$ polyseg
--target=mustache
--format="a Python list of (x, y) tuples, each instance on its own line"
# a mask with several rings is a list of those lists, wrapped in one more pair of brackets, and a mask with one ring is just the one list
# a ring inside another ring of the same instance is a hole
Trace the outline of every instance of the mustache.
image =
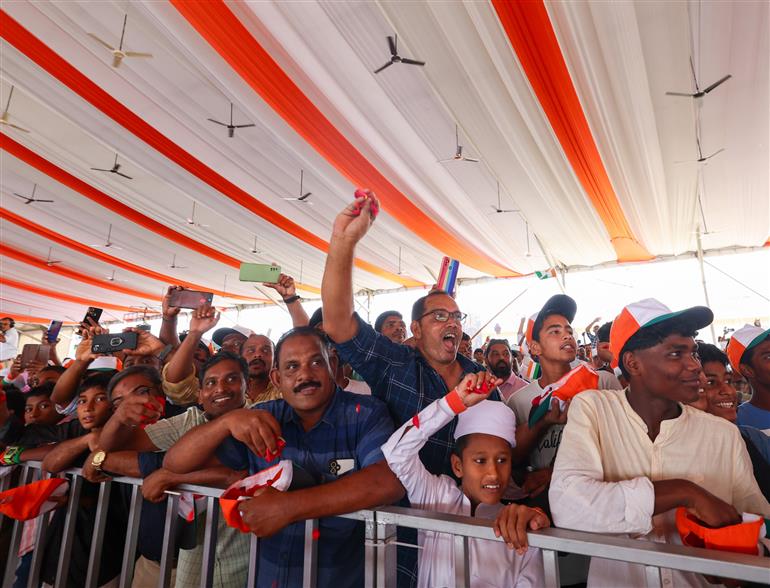
[(298, 385), (293, 388), (293, 392), (296, 394), (307, 388), (316, 387), (321, 388), (321, 383), (317, 381), (307, 381), (309, 382), (304, 382)]
[(266, 367), (266, 362), (260, 358), (254, 358), (247, 364), (250, 366), (256, 365), (260, 365), (264, 367)]

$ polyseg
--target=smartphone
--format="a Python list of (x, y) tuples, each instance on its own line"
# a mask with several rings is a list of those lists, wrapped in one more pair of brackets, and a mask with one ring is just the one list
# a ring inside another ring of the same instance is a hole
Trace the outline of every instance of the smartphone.
[(138, 329), (149, 332), (150, 330), (151, 332), (151, 325), (146, 323), (142, 323), (144, 324), (137, 324), (136, 327)]
[(21, 366), (22, 370), (26, 369), (31, 363), (36, 361), (45, 364), (49, 361), (50, 346), (43, 344), (25, 344), (22, 350), (21, 359)]
[(63, 324), (62, 321), (52, 320), (48, 328), (48, 332), (47, 339), (48, 343), (54, 344), (58, 338), (61, 328)]
[(438, 288), (446, 292), (451, 295), (454, 294), (459, 267), (459, 261), (445, 256), (442, 261), (437, 283)]
[(170, 298), (169, 304), (173, 307), (191, 309), (195, 309), (204, 304), (211, 304), (213, 297), (213, 293), (182, 289), (180, 290), (174, 290)]
[(138, 334), (135, 332), (130, 332), (97, 335), (93, 337), (91, 349), (92, 353), (111, 353), (126, 349), (136, 349), (138, 341)]
[(260, 282), (273, 283), (277, 282), (280, 276), (281, 272), (280, 266), (267, 264), (245, 263), (241, 263), (240, 267), (239, 280), (246, 282)]

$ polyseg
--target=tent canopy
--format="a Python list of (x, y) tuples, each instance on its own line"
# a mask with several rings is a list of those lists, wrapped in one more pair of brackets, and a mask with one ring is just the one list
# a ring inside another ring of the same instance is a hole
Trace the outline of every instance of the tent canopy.
[[(5, 3), (2, 12), (2, 104), (13, 90), (6, 121), (29, 131), (2, 124), (1, 313), (79, 320), (86, 304), (101, 306), (117, 317), (156, 304), (166, 284), (179, 283), (215, 292), (219, 306), (264, 301), (265, 294), (238, 280), (238, 262), (276, 263), (300, 282), (303, 295), (318, 295), (332, 220), (359, 185), (373, 188), (382, 199), (384, 212), (359, 248), (354, 279), (356, 289), (384, 290), (432, 284), (443, 254), (461, 259), (461, 278), (516, 276), (546, 269), (654, 259), (694, 251), (699, 229), (705, 250), (764, 246), (770, 235), (768, 30), (770, 7), (767, 2), (510, 3), (506, 2), (183, 2)], [(425, 67), (396, 63), (374, 74), (391, 57), (387, 37), (396, 35), (399, 56), (425, 61)], [(122, 51), (151, 53), (152, 57), (126, 56), (116, 68), (109, 47), (119, 47), (125, 19)], [(732, 77), (700, 98), (666, 95), (701, 91), (730, 73)], [(457, 138), (466, 156), (479, 162), (454, 160)], [(235, 123), (234, 136), (208, 118), (229, 124)], [(117, 163), (127, 177), (91, 168), (111, 169)], [(35, 186), (34, 197), (55, 202), (25, 202)]]

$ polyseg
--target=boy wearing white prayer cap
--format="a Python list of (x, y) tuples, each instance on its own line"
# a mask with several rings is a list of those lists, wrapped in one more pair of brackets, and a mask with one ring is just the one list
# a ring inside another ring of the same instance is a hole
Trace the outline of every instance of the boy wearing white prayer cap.
[[(486, 400), (491, 391), (503, 381), (485, 372), (466, 375), (457, 387), (444, 397), (432, 403), (397, 430), (382, 448), (386, 460), (407, 491), (412, 507), (439, 512), (494, 520), (495, 535), (503, 538), (504, 542), (470, 538), (468, 544), (470, 583), (471, 587), (490, 586), (544, 586), (542, 556), (538, 549), (527, 549), (526, 529), (540, 529), (550, 525), (548, 518), (542, 511), (521, 505), (503, 505), (500, 501), (511, 475), (511, 452), (515, 442), (515, 416), (503, 403)], [(453, 537), (449, 534), (427, 531), (419, 531), (419, 587), (456, 586)], [(451, 459), (452, 471), (461, 480), (460, 487), (450, 476), (430, 474), (420, 461), (419, 452), (431, 436), (452, 421), (456, 415), (458, 420), (455, 432), (455, 448)]]

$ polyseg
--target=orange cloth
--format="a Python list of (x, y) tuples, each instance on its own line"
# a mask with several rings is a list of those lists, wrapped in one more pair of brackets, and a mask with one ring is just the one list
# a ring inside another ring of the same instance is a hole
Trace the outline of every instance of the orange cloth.
[(684, 508), (679, 507), (676, 512), (676, 525), (683, 543), (688, 546), (754, 555), (758, 555), (758, 544), (765, 521), (761, 516), (744, 513), (742, 523), (719, 528), (711, 528), (703, 525)]
[(65, 495), (68, 489), (68, 482), (61, 478), (52, 478), (35, 482), (0, 493), (0, 513), (17, 520), (30, 520), (57, 507), (57, 502), (48, 499)]

